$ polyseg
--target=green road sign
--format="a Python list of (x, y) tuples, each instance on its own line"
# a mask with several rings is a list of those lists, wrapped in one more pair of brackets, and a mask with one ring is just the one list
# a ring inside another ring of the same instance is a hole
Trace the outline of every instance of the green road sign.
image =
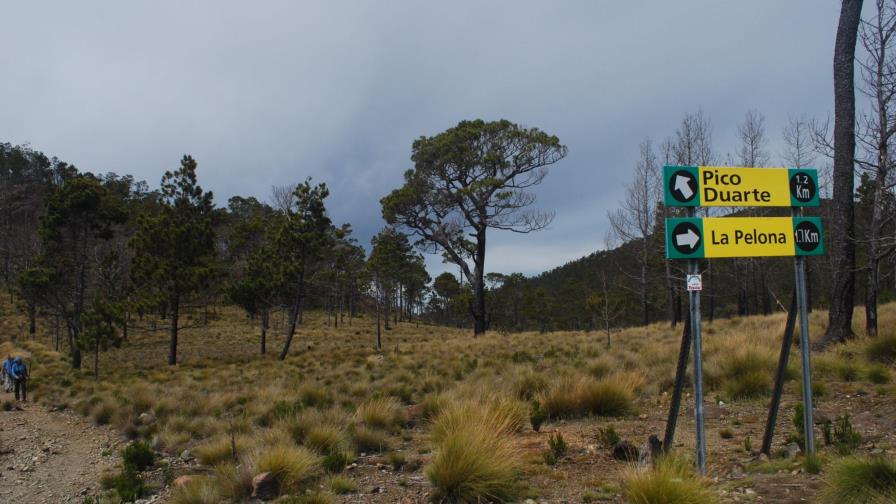
[(719, 167), (676, 166), (665, 166), (663, 173), (665, 206), (688, 207), (709, 206), (726, 207), (814, 207), (819, 205), (817, 171), (812, 169)]
[(821, 219), (817, 217), (726, 217), (722, 218), (667, 218), (665, 222), (666, 242), (666, 258), (679, 259), (820, 255), (824, 253), (823, 237)]

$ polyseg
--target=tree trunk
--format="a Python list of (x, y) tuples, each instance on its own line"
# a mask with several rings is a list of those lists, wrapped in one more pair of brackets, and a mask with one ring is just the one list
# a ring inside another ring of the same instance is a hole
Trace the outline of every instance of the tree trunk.
[(645, 326), (649, 324), (649, 312), (647, 294), (647, 287), (648, 289), (647, 277), (646, 250), (640, 269), (640, 276), (639, 280), (641, 308), (641, 324)]
[(834, 106), (834, 145), (832, 219), (830, 246), (832, 267), (831, 300), (827, 330), (819, 345), (823, 346), (833, 342), (841, 342), (853, 337), (852, 327), (855, 281), (854, 192), (855, 119), (854, 58), (863, 0), (843, 0), (840, 15), (836, 38), (833, 64), (835, 101)]
[(176, 365), (177, 361), (178, 330), (179, 312), (179, 295), (173, 294), (170, 300), (170, 344), (168, 360), (168, 365)]
[(674, 282), (671, 269), (671, 261), (667, 259), (664, 261), (667, 287), (669, 298), (669, 309), (670, 311), (669, 315), (671, 327), (675, 327), (679, 320), (677, 316), (679, 312), (676, 308), (676, 296)]
[[(381, 295), (377, 292), (376, 301), (377, 332), (377, 350), (382, 350), (381, 331)], [(388, 316), (387, 318), (387, 324), (388, 322)]]
[(295, 298), (293, 305), (289, 310), (289, 315), (288, 325), (286, 333), (286, 339), (278, 360), (285, 360), (287, 355), (294, 335), (298, 320), (301, 318), (301, 308), (303, 301), (303, 296), (300, 295)]
[(99, 357), (99, 341), (97, 340), (94, 347), (94, 379), (98, 381), (98, 375), (99, 363), (98, 365)]
[(69, 344), (71, 353), (72, 365), (72, 369), (81, 369), (82, 358), (81, 349), (77, 346), (76, 342), (79, 335), (77, 328), (69, 328)]
[(36, 332), (36, 308), (35, 303), (29, 302), (27, 306), (28, 317), (29, 321), (29, 334), (30, 338), (34, 339)]
[(269, 309), (263, 309), (260, 319), (261, 326), (260, 343), (260, 354), (265, 356), (266, 352), (266, 335), (268, 327), (269, 321)]
[(869, 232), (867, 282), (865, 296), (866, 328), (866, 333), (870, 336), (876, 336), (878, 332), (878, 317), (877, 313), (880, 282), (880, 255), (881, 245), (880, 241), (882, 214), (882, 199), (878, 200), (879, 195), (883, 199), (883, 193), (878, 188), (881, 184), (875, 180), (875, 201), (873, 202), (872, 217)]
[(475, 265), (472, 286), (474, 293), (473, 305), (471, 310), (474, 320), (474, 336), (478, 337), (486, 332), (486, 303), (484, 291), (484, 269), (486, 242), (485, 230), (483, 229), (478, 233), (477, 240), (477, 250), (474, 259)]

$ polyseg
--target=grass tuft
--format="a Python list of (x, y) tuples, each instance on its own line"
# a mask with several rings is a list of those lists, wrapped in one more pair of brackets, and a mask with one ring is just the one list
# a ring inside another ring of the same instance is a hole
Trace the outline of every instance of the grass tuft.
[(896, 461), (888, 460), (881, 458), (865, 458), (860, 457), (843, 459), (833, 464), (826, 479), (826, 484), (821, 493), (822, 502), (833, 504), (880, 504), (896, 502)]
[(624, 481), (622, 494), (626, 502), (633, 504), (711, 504), (717, 500), (700, 479), (696, 478), (690, 463), (684, 459), (671, 454), (659, 458), (653, 468), (648, 470), (643, 470), (636, 468), (629, 470)]
[(307, 448), (281, 444), (265, 449), (256, 455), (254, 459), (255, 473), (269, 472), (273, 474), (283, 492), (293, 492), (302, 490), (320, 474), (320, 463), (318, 457)]

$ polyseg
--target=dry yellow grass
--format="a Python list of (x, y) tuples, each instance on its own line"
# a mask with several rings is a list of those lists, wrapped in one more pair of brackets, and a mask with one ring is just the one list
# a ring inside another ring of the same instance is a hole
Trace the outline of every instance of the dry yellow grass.
[[(90, 369), (71, 371), (64, 354), (48, 350), (50, 336), (41, 324), (37, 341), (19, 340), (18, 346), (0, 342), (0, 354), (19, 351), (33, 364), (33, 398), (54, 405), (73, 408), (85, 415), (110, 424), (133, 437), (154, 440), (173, 454), (189, 447), (216, 471), (233, 476), (228, 439), (236, 432), (239, 455), (312, 448), (316, 457), (336, 450), (344, 455), (380, 452), (400, 447), (434, 457), (469, 424), (486, 424), (514, 447), (530, 433), (529, 420), (533, 399), (556, 418), (611, 415), (648, 411), (655, 417), (665, 408), (663, 393), (670, 389), (681, 331), (662, 323), (617, 332), (609, 350), (600, 334), (577, 332), (503, 334), (491, 333), (475, 339), (465, 330), (402, 323), (384, 334), (384, 351), (376, 351), (373, 320), (357, 318), (351, 327), (328, 328), (318, 314), (309, 314), (286, 361), (257, 354), (256, 328), (236, 309), (223, 307), (209, 325), (183, 331), (180, 350), (181, 362), (176, 368), (165, 365), (166, 333), (132, 330), (129, 342), (100, 356), (100, 381), (93, 381)], [(766, 400), (786, 317), (778, 315), (716, 321), (704, 326), (707, 398)], [(888, 364), (868, 361), (868, 348), (876, 342), (862, 336), (855, 341), (813, 356), (817, 380), (827, 383), (853, 383), (892, 392)], [(896, 303), (880, 309), (880, 326), (888, 337), (896, 326)], [(273, 351), (282, 343), (282, 323), (275, 317), (268, 343)], [(810, 319), (813, 338), (822, 336), (825, 313), (815, 311)], [(241, 473), (238, 486), (222, 492), (232, 496), (244, 491), (245, 475)], [(0, 317), (0, 325), (17, 327), (20, 315)], [(799, 351), (792, 351), (790, 368), (799, 369)], [(324, 474), (319, 468), (310, 471), (312, 481)], [(861, 312), (857, 310), (856, 329), (862, 327)], [(150, 414), (151, 421), (140, 420), (142, 413)]]

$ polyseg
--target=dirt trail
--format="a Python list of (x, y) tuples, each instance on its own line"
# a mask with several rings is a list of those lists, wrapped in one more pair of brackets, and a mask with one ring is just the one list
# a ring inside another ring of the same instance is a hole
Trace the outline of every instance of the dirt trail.
[(105, 468), (114, 466), (117, 460), (119, 438), (111, 429), (96, 427), (83, 418), (67, 412), (51, 412), (41, 405), (29, 403), (24, 405), (22, 410), (0, 411), (0, 502), (43, 503), (81, 503), (85, 496), (97, 493), (99, 476)]

